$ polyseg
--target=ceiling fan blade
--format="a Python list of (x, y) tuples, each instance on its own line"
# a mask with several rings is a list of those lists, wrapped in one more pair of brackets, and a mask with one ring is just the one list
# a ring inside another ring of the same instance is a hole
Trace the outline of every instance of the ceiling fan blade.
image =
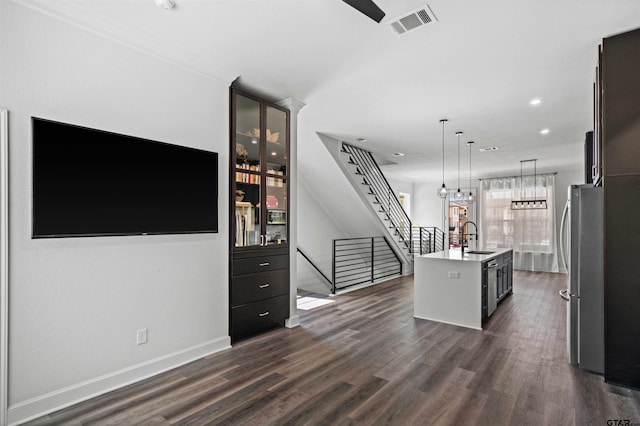
[(362, 13), (372, 19), (378, 23), (384, 18), (385, 14), (372, 0), (343, 0), (343, 1)]

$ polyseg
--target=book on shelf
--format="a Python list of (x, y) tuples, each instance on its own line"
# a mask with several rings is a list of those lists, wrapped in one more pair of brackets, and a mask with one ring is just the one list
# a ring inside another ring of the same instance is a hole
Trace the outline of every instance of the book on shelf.
[(236, 182), (241, 183), (256, 184), (260, 184), (260, 177), (259, 175), (240, 172), (236, 172)]
[(260, 167), (259, 164), (251, 164), (244, 162), (243, 163), (237, 164), (236, 165), (236, 169), (248, 170), (253, 171), (259, 172), (260, 171)]

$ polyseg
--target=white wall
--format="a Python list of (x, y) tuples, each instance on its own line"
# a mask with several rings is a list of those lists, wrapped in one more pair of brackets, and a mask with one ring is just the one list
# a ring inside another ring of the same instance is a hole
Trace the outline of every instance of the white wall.
[(416, 181), (414, 184), (414, 190), (412, 202), (412, 207), (413, 211), (412, 222), (420, 226), (435, 226), (441, 229), (443, 228), (442, 222), (443, 210), (442, 200), (437, 195), (437, 191), (443, 182), (435, 182)]
[[(385, 176), (389, 184), (392, 188), (395, 194), (397, 194), (400, 192), (412, 194), (413, 192), (413, 182), (409, 181), (403, 180), (389, 176), (386, 173)], [(385, 173), (384, 168), (382, 168), (383, 174)]]
[[(228, 158), (228, 84), (192, 74), (178, 67), (10, 1), (0, 1), (0, 88), (2, 106), (10, 110), (10, 309), (9, 416), (12, 423), (153, 373), (228, 346), (228, 232), (227, 170)], [(219, 234), (48, 239), (31, 240), (31, 116), (35, 116), (219, 152)], [(149, 343), (136, 346), (136, 329), (148, 328)]]
[[(330, 214), (326, 209), (326, 205), (315, 197), (303, 180), (298, 179), (298, 211), (302, 213), (298, 217), (299, 226), (298, 237), (298, 246), (328, 278), (332, 279), (332, 239), (347, 238), (348, 233), (340, 227), (335, 215)], [(298, 288), (320, 293), (328, 293), (329, 287), (318, 272), (314, 270), (302, 256), (298, 254)]]

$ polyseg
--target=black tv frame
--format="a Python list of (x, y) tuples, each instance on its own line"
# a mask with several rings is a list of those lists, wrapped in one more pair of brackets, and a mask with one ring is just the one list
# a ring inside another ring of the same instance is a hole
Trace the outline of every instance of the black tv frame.
[[(114, 236), (157, 235), (186, 234), (219, 233), (219, 168), (218, 153), (211, 151), (179, 145), (98, 129), (37, 117), (31, 117), (32, 153), (32, 182), (31, 217), (32, 239), (93, 237)], [(215, 226), (199, 229), (191, 229), (187, 226), (178, 230), (139, 229), (134, 231), (130, 230), (119, 232), (115, 231), (103, 232), (98, 231), (81, 233), (75, 232), (66, 232), (48, 233), (36, 232), (36, 177), (36, 126), (37, 122), (53, 124), (89, 132), (95, 132), (99, 135), (117, 138), (121, 141), (128, 139), (133, 143), (140, 142), (157, 146), (164, 146), (173, 148), (178, 153), (200, 153), (211, 156), (210, 160), (213, 168), (209, 174), (215, 178), (215, 184), (212, 184), (212, 205), (211, 211), (215, 212), (215, 219), (210, 223)]]

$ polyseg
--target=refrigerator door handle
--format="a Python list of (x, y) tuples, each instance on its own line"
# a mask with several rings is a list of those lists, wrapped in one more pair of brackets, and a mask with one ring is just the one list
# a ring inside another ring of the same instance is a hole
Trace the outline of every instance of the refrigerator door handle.
[(561, 257), (565, 267), (567, 273), (569, 273), (568, 257), (567, 256), (565, 244), (568, 237), (566, 234), (567, 233), (566, 228), (566, 224), (568, 215), (569, 205), (569, 200), (567, 200), (562, 216), (560, 230), (560, 242), (559, 246)]
[(569, 293), (569, 289), (562, 289), (564, 290), (560, 290), (559, 293), (562, 299), (568, 302), (572, 297), (575, 298), (579, 298), (579, 296), (578, 295)]

